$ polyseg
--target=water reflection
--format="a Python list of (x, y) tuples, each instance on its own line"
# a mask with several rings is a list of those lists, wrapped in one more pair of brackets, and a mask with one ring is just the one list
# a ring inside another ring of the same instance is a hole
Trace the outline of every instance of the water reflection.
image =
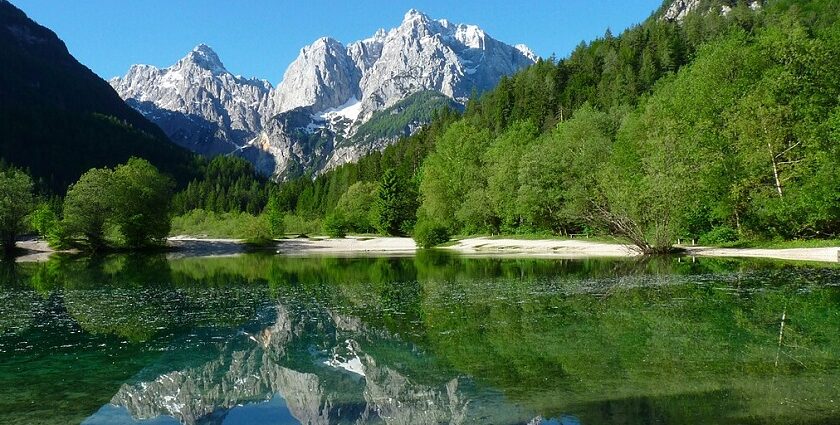
[(61, 257), (44, 264), (2, 265), (0, 276), (0, 422), (121, 423), (146, 420), (150, 423), (547, 423), (551, 424), (756, 423), (824, 423), (840, 419), (840, 333), (840, 273), (836, 268), (749, 261), (715, 260), (684, 262), (669, 258), (641, 262), (626, 260), (528, 260), (468, 259), (432, 254), (409, 258), (292, 258), (253, 254), (238, 257), (166, 259), (162, 256)]

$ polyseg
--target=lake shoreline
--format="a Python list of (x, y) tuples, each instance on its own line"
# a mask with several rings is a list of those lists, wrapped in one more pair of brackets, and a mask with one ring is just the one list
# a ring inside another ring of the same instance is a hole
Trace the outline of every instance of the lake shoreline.
[[(322, 237), (282, 239), (266, 246), (254, 246), (241, 239), (223, 238), (205, 238), (180, 235), (168, 238), (166, 255), (171, 258), (228, 256), (257, 251), (265, 251), (288, 256), (359, 256), (372, 255), (405, 256), (413, 255), (419, 250), (413, 239), (404, 237), (350, 236), (339, 239)], [(575, 239), (498, 239), (486, 237), (473, 237), (458, 240), (447, 246), (437, 249), (465, 256), (580, 259), (587, 258), (630, 258), (642, 256), (634, 246), (627, 244), (597, 242)], [(683, 256), (702, 257), (753, 258), (834, 263), (840, 262), (840, 247), (771, 249), (767, 248), (725, 248), (679, 245)], [(18, 246), (26, 253), (16, 258), (16, 262), (45, 262), (55, 251), (42, 240), (34, 239), (18, 242)]]

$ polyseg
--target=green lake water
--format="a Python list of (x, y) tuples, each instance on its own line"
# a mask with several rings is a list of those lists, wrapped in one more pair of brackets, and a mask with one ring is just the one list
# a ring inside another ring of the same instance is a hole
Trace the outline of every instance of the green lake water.
[(406, 424), (823, 424), (840, 423), (840, 267), (763, 261), (663, 258), (644, 260), (564, 260), (466, 258), (430, 253), (401, 258), (294, 258), (255, 253), (236, 257), (168, 259), (164, 256), (57, 257), (43, 264), (0, 264), (0, 424), (180, 424), (346, 424), (369, 423)]

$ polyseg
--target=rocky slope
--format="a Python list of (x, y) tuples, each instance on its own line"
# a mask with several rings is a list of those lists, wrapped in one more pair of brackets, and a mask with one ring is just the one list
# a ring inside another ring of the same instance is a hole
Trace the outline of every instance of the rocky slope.
[(268, 96), (272, 88), (269, 82), (235, 76), (227, 71), (215, 52), (210, 47), (201, 44), (171, 67), (163, 69), (148, 65), (133, 65), (124, 77), (111, 79), (110, 83), (128, 103), (162, 128), (177, 144), (203, 154), (229, 153), (253, 138), (262, 129), (263, 117), (269, 110)]
[(201, 153), (212, 154), (235, 152), (255, 162), (262, 171), (281, 179), (310, 171), (317, 172), (357, 158), (373, 149), (380, 149), (401, 135), (414, 131), (423, 124), (422, 120), (405, 116), (394, 119), (407, 124), (389, 133), (355, 140), (356, 131), (379, 112), (391, 108), (394, 116), (417, 111), (404, 103), (417, 93), (427, 91), (441, 94), (461, 105), (471, 93), (491, 89), (499, 79), (535, 62), (537, 56), (523, 45), (511, 46), (493, 39), (477, 26), (451, 23), (445, 20), (434, 20), (412, 8), (399, 26), (388, 31), (380, 29), (372, 37), (346, 45), (331, 38), (321, 38), (303, 49), (286, 71), (282, 82), (274, 89), (265, 81), (243, 79), (230, 74), (210, 47), (201, 45), (172, 67), (161, 69), (146, 65), (134, 65), (125, 76), (111, 80), (112, 85), (124, 99), (150, 119), (160, 125), (177, 143)]
[[(681, 22), (690, 14), (697, 11), (712, 12), (714, 9), (708, 0), (675, 0), (662, 11), (661, 19), (674, 22)], [(738, 0), (726, 0), (720, 3), (720, 13), (724, 15), (728, 14), (737, 4)], [(763, 4), (763, 0), (749, 0), (746, 4), (750, 9), (755, 10), (760, 9)]]

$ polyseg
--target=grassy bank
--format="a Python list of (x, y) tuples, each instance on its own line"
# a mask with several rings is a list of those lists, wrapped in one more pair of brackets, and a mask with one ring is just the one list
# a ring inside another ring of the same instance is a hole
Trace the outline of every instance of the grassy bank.
[[(184, 235), (213, 238), (226, 238), (251, 240), (264, 238), (269, 234), (267, 218), (262, 215), (257, 216), (244, 212), (235, 212), (219, 213), (197, 209), (172, 218), (171, 236)], [(283, 220), (284, 233), (292, 235), (307, 234), (322, 234), (320, 220), (312, 220), (293, 215), (284, 215)]]

